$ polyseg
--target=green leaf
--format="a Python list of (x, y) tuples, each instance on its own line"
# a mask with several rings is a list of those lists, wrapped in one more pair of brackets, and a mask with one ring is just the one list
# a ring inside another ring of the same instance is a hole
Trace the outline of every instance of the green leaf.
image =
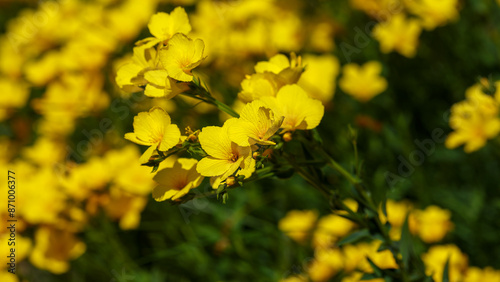
[(382, 275), (383, 271), (368, 257), (366, 257), (366, 258), (373, 270), (375, 275), (377, 275), (376, 278), (378, 278), (382, 277)]
[(320, 144), (323, 144), (323, 140), (316, 128), (312, 130), (311, 130), (313, 138), (313, 140)]
[(405, 220), (405, 221), (403, 225), (402, 230), (400, 242), (400, 250), (402, 257), (402, 259), (405, 270), (408, 270), (409, 266), (410, 256), (411, 256), (413, 252), (413, 248), (412, 237), (409, 229), (408, 218), (408, 213)]
[(155, 173), (158, 169), (160, 164), (158, 163), (156, 164), (155, 164), (153, 168), (151, 173)]
[(362, 281), (365, 280), (370, 280), (380, 278), (380, 276), (378, 276), (372, 273), (365, 273), (360, 280)]
[(353, 233), (339, 241), (337, 245), (340, 246), (348, 244), (354, 243), (370, 236), (369, 230), (367, 229), (363, 229)]
[(451, 281), (449, 279), (449, 263), (450, 259), (449, 256), (445, 264), (443, 273), (442, 282), (447, 282)]

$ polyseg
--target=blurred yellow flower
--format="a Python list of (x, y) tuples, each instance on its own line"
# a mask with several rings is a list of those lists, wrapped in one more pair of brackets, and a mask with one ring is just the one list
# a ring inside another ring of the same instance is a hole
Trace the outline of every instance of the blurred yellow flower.
[(313, 210), (306, 210), (302, 211), (298, 210), (292, 210), (287, 213), (286, 216), (279, 221), (278, 226), (281, 231), (294, 240), (301, 243), (304, 243), (313, 227), (314, 227), (318, 217), (318, 213)]
[(201, 175), (209, 177), (214, 177), (212, 184), (212, 188), (217, 188), (221, 182), (225, 180), (230, 176), (234, 174), (239, 175), (243, 175), (245, 178), (250, 177), (255, 170), (255, 161), (252, 156), (252, 151), (250, 147), (242, 147), (231, 141), (228, 130), (238, 119), (229, 119), (220, 127), (212, 126), (204, 127), (198, 136), (201, 146), (208, 155), (198, 162), (197, 170)]
[[(43, 167), (32, 172), (23, 179), (23, 189), (18, 190), (19, 196), (19, 200), (15, 200), (19, 206), (18, 213), (23, 219), (32, 224), (39, 224), (43, 223), (48, 224), (52, 224), (56, 223), (59, 217), (59, 213), (65, 208), (66, 204), (65, 202), (67, 197), (60, 188), (58, 184), (58, 175), (55, 175), (53, 169), (50, 167)], [(28, 172), (33, 169), (29, 164), (19, 164), (23, 170), (24, 168)], [(44, 186), (44, 189), (39, 188)]]
[(429, 248), (428, 252), (422, 255), (422, 259), (425, 265), (427, 275), (432, 275), (434, 281), (438, 282), (442, 281), (445, 264), (449, 259), (449, 275), (450, 281), (459, 281), (463, 278), (464, 272), (467, 268), (468, 262), (467, 256), (463, 254), (457, 246), (453, 245), (437, 245)]
[(140, 215), (145, 206), (146, 206), (147, 200), (145, 197), (130, 193), (117, 187), (111, 187), (110, 192), (104, 199), (103, 206), (106, 213), (110, 218), (119, 221), (119, 225), (122, 230), (129, 230), (137, 228), (139, 226), (141, 217)]
[(17, 109), (21, 108), (25, 105), (27, 100), (29, 96), (29, 92), (28, 85), (22, 81), (18, 81), (5, 78), (0, 78), (0, 93), (3, 93), (0, 96), (0, 121), (1, 121), (8, 117), (13, 109)]
[(134, 119), (133, 128), (134, 126), (134, 132), (125, 134), (125, 138), (140, 145), (151, 146), (140, 158), (141, 163), (146, 163), (157, 148), (160, 151), (166, 151), (178, 144), (180, 140), (180, 131), (176, 124), (171, 124), (170, 116), (162, 109), (158, 107), (154, 107), (148, 112), (140, 112)]
[(7, 282), (18, 282), (19, 280), (20, 279), (16, 276), (17, 275), (7, 271), (7, 269), (2, 269), (4, 270), (0, 270), (0, 281)]
[[(181, 33), (187, 35), (191, 30), (191, 26), (189, 22), (188, 16), (183, 7), (177, 7), (169, 14), (162, 12), (157, 13), (151, 17), (148, 26), (150, 32), (156, 39), (155, 44), (159, 42), (165, 41), (171, 38), (177, 33)], [(147, 38), (146, 41), (152, 40), (151, 38)]]
[(324, 114), (324, 107), (320, 101), (310, 98), (304, 90), (299, 86), (295, 84), (291, 85), (286, 85), (281, 88), (275, 97), (266, 96), (261, 98), (262, 101), (272, 109), (276, 116), (284, 116), (284, 120), (281, 126), (285, 131), (304, 130), (309, 130), (318, 126)]
[(382, 66), (378, 61), (371, 61), (361, 66), (353, 63), (345, 65), (343, 68), (343, 75), (339, 82), (340, 88), (346, 93), (352, 96), (356, 99), (362, 102), (366, 102), (370, 100), (387, 89), (387, 82), (384, 77), (381, 76)]
[(35, 233), (35, 245), (31, 253), (30, 258), (31, 263), (36, 267), (40, 269), (44, 269), (56, 274), (61, 274), (66, 272), (70, 269), (69, 260), (76, 259), (85, 252), (86, 246), (83, 242), (79, 241), (74, 234), (67, 231), (57, 229), (53, 227), (45, 226), (39, 226)]
[(240, 118), (235, 121), (229, 129), (229, 136), (231, 140), (241, 146), (248, 146), (256, 144), (265, 145), (274, 145), (277, 143), (267, 140), (278, 131), (283, 121), (283, 118), (275, 115), (273, 111), (260, 100), (257, 100), (245, 105), (241, 111)]
[(393, 51), (397, 51), (404, 56), (410, 58), (415, 56), (418, 44), (418, 39), (421, 32), (421, 27), (419, 21), (416, 19), (408, 19), (402, 12), (391, 17), (387, 22), (383, 22), (376, 25), (373, 30), (373, 35), (375, 39), (379, 41), (381, 51), (384, 53), (389, 53)]
[(313, 98), (321, 101), (325, 104), (329, 102), (333, 99), (335, 93), (336, 79), (339, 73), (340, 65), (338, 59), (331, 55), (322, 55), (318, 56), (312, 55), (305, 55), (303, 60), (305, 69), (297, 83), (300, 86)]
[(481, 148), (485, 145), (487, 140), (496, 137), (500, 132), (500, 119), (498, 118), (500, 95), (500, 82), (496, 82), (497, 90), (495, 98), (482, 92), (482, 85), (477, 84), (469, 88), (466, 92), (466, 100), (455, 104), (451, 107), (450, 125), (454, 131), (448, 135), (445, 144), (447, 148), (455, 148), (465, 143), (464, 151), (468, 153), (475, 151)]
[(36, 164), (43, 166), (47, 165), (48, 166), (56, 164), (62, 161), (65, 155), (64, 144), (51, 139), (46, 137), (39, 137), (33, 146), (24, 148), (22, 154), (26, 159), (31, 161)]
[(420, 17), (422, 26), (428, 30), (432, 30), (437, 27), (447, 24), (447, 23), (456, 19), (459, 17), (458, 9), (459, 1), (457, 0), (442, 0), (438, 1), (432, 0), (421, 0), (417, 1), (411, 0), (405, 0), (404, 2), (410, 12)]
[(176, 200), (187, 194), (190, 190), (199, 186), (204, 178), (197, 172), (196, 167), (198, 161), (194, 159), (179, 158), (173, 167), (160, 170), (152, 179), (159, 184), (153, 190), (153, 198), (157, 201), (162, 201), (170, 199), (172, 200)]
[(453, 226), (450, 220), (451, 216), (450, 211), (442, 209), (436, 206), (430, 206), (423, 210), (417, 210), (413, 212), (415, 217), (417, 233), (422, 240), (427, 243), (432, 243), (437, 242), (442, 240), (447, 233), (451, 230)]
[(487, 267), (483, 269), (477, 268), (479, 267), (469, 267), (464, 278), (463, 282), (477, 282), (496, 281), (500, 281), (500, 271), (494, 269), (490, 267)]
[(331, 214), (322, 217), (318, 222), (317, 227), (314, 233), (314, 237), (313, 244), (317, 247), (327, 247), (334, 243), (338, 239), (345, 236), (352, 231), (356, 224), (349, 220), (336, 214)]
[[(0, 234), (0, 242), (2, 246), (5, 246), (5, 248), (1, 253), (2, 257), (0, 259), (0, 263), (2, 263), (2, 268), (9, 265), (10, 261), (9, 255), (10, 247), (7, 246), (15, 247), (15, 259), (16, 263), (18, 263), (26, 258), (30, 254), (32, 247), (32, 243), (30, 238), (24, 237), (19, 235), (19, 225), (15, 223), (16, 229), (16, 233), (15, 241), (11, 240), (9, 241), (11, 232), (10, 234), (9, 224), (6, 224), (6, 228), (3, 228), (6, 229), (1, 231), (6, 233)], [(1, 280), (1, 276), (0, 275), (0, 282), (5, 280)], [(5, 209), (7, 209), (7, 205), (5, 205)], [(14, 241), (15, 245), (12, 244)]]
[(170, 77), (177, 80), (187, 82), (192, 81), (193, 77), (191, 71), (195, 68), (200, 65), (205, 58), (203, 54), (205, 46), (203, 41), (200, 39), (192, 40), (185, 35), (177, 32), (169, 41), (167, 46), (159, 51), (160, 61)]
[(337, 271), (337, 270), (330, 266), (327, 261), (320, 260), (316, 259), (314, 259), (308, 266), (307, 271), (309, 275), (310, 280), (316, 282), (327, 281), (332, 277), (334, 276)]

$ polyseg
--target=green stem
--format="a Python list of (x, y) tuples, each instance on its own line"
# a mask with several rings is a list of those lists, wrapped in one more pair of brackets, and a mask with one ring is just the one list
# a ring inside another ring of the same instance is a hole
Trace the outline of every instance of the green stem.
[(231, 107), (220, 101), (214, 98), (209, 91), (200, 85), (194, 84), (193, 85), (194, 89), (190, 91), (183, 93), (182, 94), (186, 96), (194, 98), (213, 105), (217, 107), (220, 110), (228, 114), (233, 117), (239, 118), (239, 114), (232, 109)]
[(339, 173), (347, 179), (351, 184), (356, 185), (361, 183), (361, 180), (356, 176), (354, 176), (345, 169), (338, 163), (321, 147), (320, 147), (319, 151), (328, 161), (328, 165)]
[(239, 114), (232, 109), (232, 108), (225, 104), (219, 101), (214, 98), (213, 102), (220, 110), (232, 116), (232, 117), (239, 118)]

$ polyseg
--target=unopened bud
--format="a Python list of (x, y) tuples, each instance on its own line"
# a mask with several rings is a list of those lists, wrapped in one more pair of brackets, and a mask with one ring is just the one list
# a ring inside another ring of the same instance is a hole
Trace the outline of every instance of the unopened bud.
[(283, 136), (283, 140), (286, 142), (288, 142), (292, 140), (292, 134), (290, 132), (286, 132)]
[(258, 159), (256, 158), (260, 156), (260, 153), (258, 152), (254, 152), (252, 156), (253, 158), (254, 159)]
[(236, 182), (235, 178), (232, 176), (231, 176), (227, 178), (226, 181), (227, 186), (231, 186), (235, 184)]

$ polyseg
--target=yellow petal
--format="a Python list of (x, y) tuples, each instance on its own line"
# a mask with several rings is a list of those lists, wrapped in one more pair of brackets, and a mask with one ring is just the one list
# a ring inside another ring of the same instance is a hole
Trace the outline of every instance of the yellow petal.
[(178, 190), (170, 189), (168, 187), (160, 185), (157, 185), (153, 190), (152, 195), (155, 200), (158, 201), (158, 202), (167, 200), (171, 198), (179, 192)]
[(227, 160), (231, 158), (231, 151), (232, 153), (231, 145), (231, 141), (227, 133), (227, 129), (220, 127), (210, 126), (203, 128), (199, 135), (199, 140), (202, 147), (205, 152), (211, 156), (218, 159), (225, 159)]
[(140, 145), (144, 145), (148, 146), (153, 144), (151, 143), (145, 142), (137, 138), (138, 137), (134, 134), (136, 133), (126, 133), (124, 138), (133, 142)]
[(135, 85), (132, 81), (132, 79), (138, 75), (143, 69), (141, 66), (133, 63), (129, 63), (125, 65), (118, 69), (116, 78), (116, 82), (119, 87), (122, 88), (127, 85)]
[(144, 95), (150, 97), (161, 97), (165, 96), (165, 88), (158, 87), (151, 84), (147, 84), (145, 88)]
[[(225, 159), (217, 159), (209, 156), (204, 158), (198, 162), (197, 166), (197, 170), (201, 175), (209, 177), (222, 175), (226, 173), (231, 169), (234, 164), (232, 161)], [(233, 172), (237, 169), (234, 169), (233, 171)]]
[(140, 158), (139, 160), (141, 164), (146, 163), (147, 163), (153, 154), (157, 147), (156, 145), (152, 145), (154, 146), (150, 146), (143, 154)]
[(166, 70), (152, 70), (144, 73), (144, 77), (148, 82), (153, 84), (156, 86), (163, 87), (163, 89), (166, 85), (166, 81), (168, 76), (168, 74)]
[[(320, 101), (308, 97), (307, 93), (298, 85), (284, 85), (277, 94), (274, 107), (278, 107), (276, 113), (285, 117), (285, 118), (281, 127), (289, 130), (302, 129), (300, 130), (312, 129), (318, 126), (324, 114), (324, 107)], [(269, 103), (274, 101), (266, 101)]]
[(173, 36), (174, 34), (179, 32), (181, 33), (188, 34), (191, 30), (188, 17), (185, 11), (182, 7), (178, 7), (172, 11), (170, 15), (164, 12), (160, 12), (152, 16), (150, 21), (148, 25), (150, 32), (153, 36), (162, 40), (167, 40)]
[(163, 134), (163, 138), (161, 142), (160, 141), (159, 150), (162, 151), (166, 151), (175, 146), (179, 143), (180, 137), (181, 136), (179, 128), (174, 124), (168, 124), (170, 125), (166, 126)]

